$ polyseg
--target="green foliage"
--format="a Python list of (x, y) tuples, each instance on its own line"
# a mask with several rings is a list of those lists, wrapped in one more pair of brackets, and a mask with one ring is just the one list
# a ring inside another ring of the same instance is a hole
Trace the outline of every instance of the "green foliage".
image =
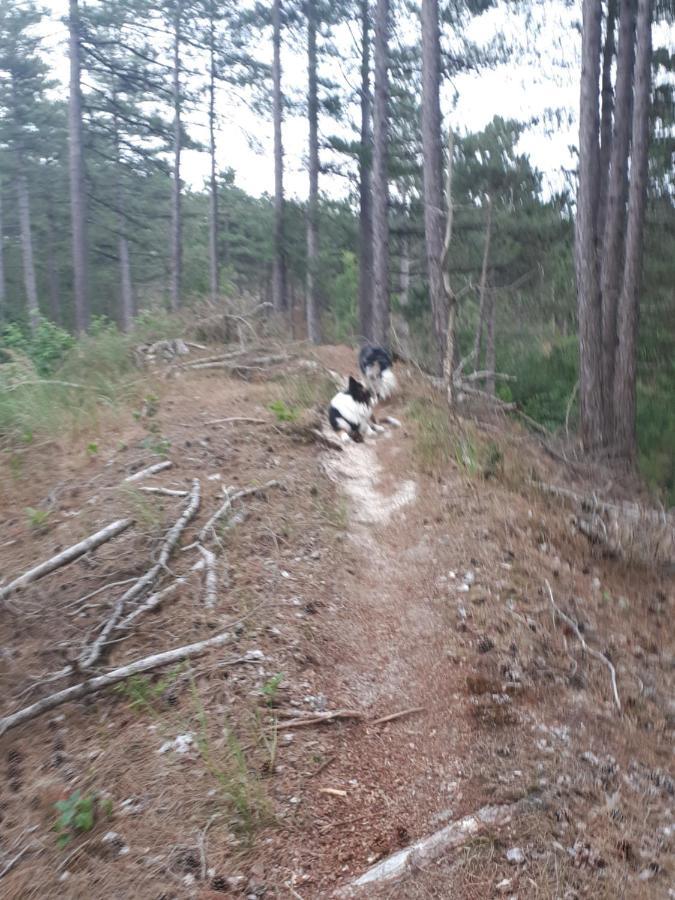
[(516, 376), (516, 381), (500, 385), (497, 392), (502, 399), (515, 401), (524, 412), (551, 430), (564, 425), (567, 406), (577, 381), (578, 359), (578, 343), (575, 336), (537, 343), (525, 352), (515, 347), (510, 354), (507, 349), (498, 355), (498, 367)]
[[(95, 823), (98, 803), (95, 794), (83, 795), (78, 789), (66, 799), (59, 801), (54, 805), (58, 815), (54, 827), (58, 835), (57, 840), (59, 847), (64, 847), (77, 835), (91, 831)], [(112, 811), (111, 802), (109, 801), (105, 806), (101, 805), (103, 811), (109, 815)]]
[(0, 335), (0, 360), (2, 360), (2, 350), (17, 351), (30, 359), (39, 375), (47, 376), (53, 373), (58, 366), (66, 358), (67, 354), (75, 345), (75, 339), (68, 332), (44, 318), (40, 318), (35, 331), (32, 335), (15, 323), (11, 323), (6, 326)]
[(181, 663), (172, 669), (162, 679), (154, 680), (152, 676), (142, 675), (133, 675), (114, 687), (114, 691), (123, 697), (128, 701), (131, 708), (138, 712), (145, 710), (154, 714), (154, 706), (157, 701), (176, 681), (185, 668), (185, 664)]
[(25, 510), (29, 525), (32, 531), (41, 532), (45, 530), (51, 513), (51, 510), (37, 509), (28, 506)]
[(277, 674), (269, 678), (262, 687), (261, 691), (265, 698), (268, 706), (274, 706), (279, 687), (283, 679), (283, 673), (277, 673)]
[(278, 421), (283, 422), (292, 422), (297, 420), (300, 411), (296, 408), (291, 407), (283, 400), (279, 399), (268, 404), (268, 409), (275, 414)]
[(358, 290), (358, 263), (356, 254), (351, 251), (345, 250), (342, 254), (342, 268), (338, 275), (332, 279), (330, 308), (324, 318), (324, 329), (327, 337), (331, 342), (340, 343), (352, 338), (357, 331), (358, 323), (358, 310), (357, 306)]

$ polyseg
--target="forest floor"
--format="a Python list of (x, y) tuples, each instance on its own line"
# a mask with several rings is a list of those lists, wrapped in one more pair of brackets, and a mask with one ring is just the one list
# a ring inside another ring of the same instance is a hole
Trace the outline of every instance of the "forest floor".
[[(332, 391), (324, 367), (346, 374), (354, 370), (355, 351), (341, 346), (314, 350), (315, 369), (271, 367), (268, 372), (173, 369), (171, 377), (151, 376), (144, 408), (92, 423), (90, 429), (22, 450), (2, 450), (0, 474), (0, 584), (121, 516), (132, 515), (135, 525), (91, 553), (11, 596), (0, 610), (0, 714), (5, 715), (71, 682), (48, 679), (93, 639), (120, 594), (153, 563), (165, 532), (179, 517), (186, 498), (141, 492), (147, 485), (186, 490), (199, 478), (202, 504), (161, 576), (161, 587), (184, 578), (162, 605), (116, 637), (101, 665), (109, 668), (227, 631), (231, 640), (197, 658), (55, 709), (0, 737), (0, 893), (6, 898), (173, 898), (354, 896), (400, 898), (675, 898), (673, 743), (675, 680), (674, 579), (657, 569), (607, 558), (572, 527), (568, 510), (533, 487), (533, 479), (586, 491), (596, 486), (543, 452), (539, 441), (515, 423), (486, 416), (449, 422), (441, 401), (421, 376), (399, 369), (401, 390), (389, 409), (403, 424), (372, 441), (337, 451), (314, 441), (306, 426)], [(353, 882), (388, 856), (487, 806), (486, 821), (460, 825), (457, 845), (412, 865), (397, 879), (357, 886)], [(283, 486), (235, 503), (229, 520), (209, 536), (219, 583), (216, 605), (208, 609), (198, 551), (187, 549), (230, 487), (247, 488), (273, 479)], [(56, 804), (78, 792), (81, 810), (91, 801), (94, 821), (66, 824), (68, 843), (58, 844)], [(614, 703), (608, 666), (586, 652), (550, 598), (578, 623), (588, 645), (613, 660), (622, 710)], [(165, 456), (173, 467), (139, 482), (124, 483), (125, 477)], [(308, 719), (338, 709), (356, 714), (317, 723)]]

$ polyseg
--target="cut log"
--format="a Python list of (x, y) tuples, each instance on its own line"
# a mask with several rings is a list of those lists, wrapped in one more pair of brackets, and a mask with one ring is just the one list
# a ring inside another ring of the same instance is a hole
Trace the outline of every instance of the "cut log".
[(143, 469), (125, 478), (123, 483), (132, 483), (141, 480), (146, 477), (165, 470), (172, 467), (173, 463), (168, 460), (166, 460)]

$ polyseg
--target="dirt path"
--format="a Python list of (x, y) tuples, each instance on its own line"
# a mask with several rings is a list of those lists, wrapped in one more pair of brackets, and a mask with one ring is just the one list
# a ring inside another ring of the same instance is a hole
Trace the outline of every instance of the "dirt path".
[[(125, 476), (150, 462), (148, 444), (168, 447), (174, 467), (153, 482), (177, 490), (201, 478), (202, 506), (185, 546), (222, 500), (222, 488), (281, 480), (285, 488), (243, 503), (215, 544), (219, 593), (215, 610), (204, 607), (204, 584), (189, 554), (177, 553), (166, 579), (185, 577), (172, 599), (110, 651), (108, 667), (233, 628), (233, 644), (179, 671), (162, 673), (44, 717), (0, 739), (6, 777), (0, 784), (0, 870), (25, 846), (27, 852), (2, 879), (3, 896), (19, 899), (214, 900), (223, 896), (326, 899), (387, 857), (488, 805), (519, 805), (512, 823), (489, 828), (394, 884), (366, 889), (366, 897), (549, 900), (669, 898), (673, 869), (673, 579), (603, 559), (570, 527), (567, 515), (527, 487), (532, 472), (545, 481), (564, 479), (522, 434), (501, 425), (485, 434), (466, 423), (449, 430), (446, 408), (411, 374), (390, 409), (404, 426), (338, 453), (320, 447), (277, 418), (279, 410), (311, 415), (318, 402), (315, 374), (247, 384), (212, 372), (163, 385), (157, 411), (149, 421), (130, 416), (120, 426), (27, 454), (20, 468), (0, 470), (0, 496), (5, 496), (0, 570), (13, 575), (120, 516), (132, 515), (137, 523), (116, 541), (18, 595), (0, 622), (0, 689), (8, 712), (49, 690), (48, 676), (101, 626), (117, 596), (114, 586), (142, 574), (184, 501), (119, 488)], [(77, 792), (111, 802), (112, 814), (60, 850), (53, 832), (56, 802)], [(552, 619), (546, 579), (560, 606), (583, 625), (588, 643), (609, 655), (617, 668), (623, 715), (614, 708), (606, 668), (581, 652), (573, 634)], [(287, 729), (287, 718), (340, 709), (356, 710), (363, 718)], [(354, 364), (352, 349), (322, 347), (317, 357), (323, 365), (344, 373)], [(21, 511), (49, 503), (48, 528), (32, 530)], [(99, 460), (86, 453), (92, 439), (107, 449)], [(373, 720), (413, 708), (415, 712), (379, 725)]]

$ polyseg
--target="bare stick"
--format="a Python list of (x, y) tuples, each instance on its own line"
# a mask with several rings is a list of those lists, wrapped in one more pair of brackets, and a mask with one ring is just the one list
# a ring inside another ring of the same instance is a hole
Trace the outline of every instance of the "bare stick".
[(473, 814), (452, 822), (426, 838), (420, 840), (382, 860), (344, 888), (336, 891), (333, 897), (352, 897), (364, 890), (370, 890), (375, 886), (399, 880), (416, 869), (446, 853), (451, 849), (461, 846), (489, 828), (498, 827), (510, 822), (516, 810), (516, 805), (484, 806)]
[(616, 670), (612, 663), (605, 655), (591, 647), (587, 644), (576, 622), (561, 610), (555, 603), (549, 582), (546, 579), (545, 583), (548, 591), (551, 604), (555, 613), (572, 628), (582, 646), (585, 651), (608, 667), (610, 671), (611, 682), (614, 699), (617, 707), (621, 712), (621, 704), (617, 687)]
[(230, 638), (230, 634), (225, 632), (203, 641), (184, 646), (143, 658), (102, 675), (97, 676), (51, 695), (21, 710), (0, 719), (0, 737), (9, 730), (35, 718), (65, 703), (99, 691), (133, 675), (165, 666), (189, 658), (201, 655), (208, 649), (225, 644)]
[(274, 726), (278, 730), (303, 727), (341, 719), (363, 719), (366, 715), (360, 711), (348, 710), (339, 710), (310, 717), (292, 719)]
[(115, 521), (98, 532), (64, 550), (15, 579), (0, 590), (0, 601), (4, 600), (13, 593), (38, 580), (57, 569), (70, 563), (116, 536), (131, 526), (133, 520), (128, 518)]
[(188, 503), (180, 517), (170, 530), (165, 539), (161, 549), (157, 563), (153, 566), (142, 576), (117, 600), (112, 614), (87, 652), (81, 655), (79, 662), (80, 667), (86, 669), (91, 667), (98, 659), (111, 634), (116, 627), (123, 613), (127, 603), (139, 597), (153, 586), (160, 574), (165, 568), (170, 556), (186, 526), (196, 514), (200, 503), (200, 480), (194, 479)]
[(492, 378), (501, 380), (514, 382), (517, 380), (516, 376), (498, 372), (485, 370), (476, 371), (462, 377), (464, 381), (469, 382), (485, 380)]
[(426, 707), (413, 707), (387, 715), (372, 721), (370, 725), (378, 725), (382, 724), (425, 711)]
[(57, 386), (71, 389), (76, 389), (87, 390), (87, 386), (80, 384), (66, 381), (56, 380), (25, 380), (27, 381), (16, 382), (8, 386), (4, 387), (5, 391), (10, 392), (25, 386)]
[(216, 568), (216, 555), (199, 544), (198, 549), (203, 559), (205, 568), (205, 599), (204, 604), (207, 609), (213, 609), (217, 604), (217, 599), (218, 590)]
[(168, 460), (163, 461), (163, 462), (152, 465), (137, 472), (125, 478), (123, 483), (132, 483), (141, 480), (146, 477), (165, 470), (172, 467), (173, 463)]
[(181, 577), (171, 584), (159, 591), (155, 592), (148, 597), (141, 605), (137, 607), (116, 625), (116, 631), (127, 629), (140, 615), (158, 608), (165, 599), (187, 580), (185, 577)]
[(27, 852), (32, 849), (32, 845), (30, 845), (25, 847), (11, 859), (9, 861), (3, 868), (0, 872), (0, 879), (1, 879), (12, 870), (15, 866)]
[(282, 484), (276, 480), (271, 480), (264, 485), (240, 490), (228, 496), (221, 506), (210, 518), (199, 533), (197, 543), (203, 543), (212, 532), (216, 524), (228, 511), (231, 507), (233, 502), (238, 499), (249, 496), (263, 496), (267, 490), (274, 488), (283, 488)]
[(268, 424), (267, 420), (257, 418), (241, 417), (234, 416), (236, 417), (228, 417), (220, 419), (210, 420), (203, 423), (206, 425), (213, 425), (229, 423), (239, 423), (262, 424)]
[(160, 487), (152, 487), (144, 486), (137, 489), (140, 491), (152, 494), (176, 497), (185, 497), (189, 495), (189, 491), (185, 490), (179, 490)]

